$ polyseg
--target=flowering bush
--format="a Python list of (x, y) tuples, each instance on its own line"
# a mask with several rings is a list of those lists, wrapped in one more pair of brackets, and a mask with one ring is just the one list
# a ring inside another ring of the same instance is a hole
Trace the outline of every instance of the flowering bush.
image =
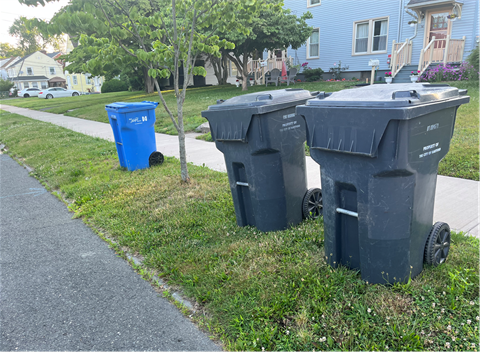
[(392, 77), (392, 72), (386, 72), (385, 75), (385, 77)]
[(445, 65), (441, 64), (434, 67), (424, 72), (419, 79), (419, 81), (428, 82), (452, 81), (473, 80), (479, 80), (479, 73), (473, 66), (466, 62), (464, 62), (458, 67), (454, 67), (449, 64)]
[(308, 62), (304, 62), (301, 66), (301, 67), (305, 72), (305, 70), (309, 70), (312, 69), (308, 67)]

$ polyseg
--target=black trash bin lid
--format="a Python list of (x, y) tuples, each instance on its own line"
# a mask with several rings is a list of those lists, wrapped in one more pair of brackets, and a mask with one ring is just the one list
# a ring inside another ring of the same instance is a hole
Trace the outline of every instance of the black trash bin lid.
[(222, 110), (239, 109), (261, 107), (270, 107), (274, 108), (275, 106), (289, 104), (293, 106), (298, 105), (299, 101), (303, 103), (306, 100), (314, 97), (310, 91), (302, 89), (282, 89), (278, 90), (275, 90), (253, 93), (237, 96), (224, 101), (218, 101), (216, 105), (209, 106), (208, 110)]
[(457, 88), (444, 84), (430, 84), (407, 83), (403, 84), (373, 85), (330, 93), (320, 93), (317, 98), (307, 101), (305, 105), (309, 106), (330, 107), (363, 107), (367, 108), (374, 107), (400, 107), (416, 105), (430, 104), (458, 98), (465, 93)]

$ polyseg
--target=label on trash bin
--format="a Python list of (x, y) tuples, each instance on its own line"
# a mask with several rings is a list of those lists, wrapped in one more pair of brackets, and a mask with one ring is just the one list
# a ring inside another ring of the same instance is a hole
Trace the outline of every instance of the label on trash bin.
[(441, 151), (441, 147), (439, 147), (439, 142), (437, 142), (423, 147), (423, 153), (419, 155), (419, 158), (423, 158), (430, 155), (437, 153)]
[(298, 122), (296, 121), (290, 121), (292, 122), (287, 122), (282, 124), (282, 128), (278, 131), (282, 132), (295, 129), (301, 127), (301, 125), (296, 123)]
[(137, 117), (129, 118), (129, 123), (132, 123), (136, 125), (141, 124), (144, 122), (148, 121), (148, 116), (140, 116), (142, 117)]

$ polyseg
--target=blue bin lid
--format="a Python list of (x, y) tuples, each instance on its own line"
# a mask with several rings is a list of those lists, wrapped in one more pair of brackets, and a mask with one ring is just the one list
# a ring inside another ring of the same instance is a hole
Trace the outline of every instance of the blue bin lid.
[(141, 102), (133, 102), (129, 103), (125, 102), (117, 102), (107, 105), (106, 105), (105, 109), (107, 110), (111, 110), (115, 111), (119, 113), (125, 113), (139, 111), (155, 109), (158, 105), (159, 103), (157, 102), (145, 101)]
[(399, 84), (378, 84), (351, 89), (330, 93), (321, 92), (317, 97), (306, 102), (305, 106), (328, 107), (357, 107), (361, 108), (382, 107), (403, 107), (437, 103), (441, 103), (449, 100), (461, 98), (467, 92), (445, 84), (437, 84), (401, 83)]

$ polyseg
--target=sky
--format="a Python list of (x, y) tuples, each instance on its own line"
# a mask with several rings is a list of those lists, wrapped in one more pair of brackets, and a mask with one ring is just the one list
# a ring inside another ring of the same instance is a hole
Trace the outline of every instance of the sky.
[(21, 16), (24, 16), (28, 18), (39, 18), (45, 20), (50, 20), (57, 11), (69, 3), (69, 0), (63, 0), (47, 3), (44, 7), (40, 5), (35, 7), (20, 4), (17, 0), (0, 0), (0, 42), (6, 42), (12, 45), (16, 45), (17, 39), (10, 36), (8, 32), (15, 19)]

